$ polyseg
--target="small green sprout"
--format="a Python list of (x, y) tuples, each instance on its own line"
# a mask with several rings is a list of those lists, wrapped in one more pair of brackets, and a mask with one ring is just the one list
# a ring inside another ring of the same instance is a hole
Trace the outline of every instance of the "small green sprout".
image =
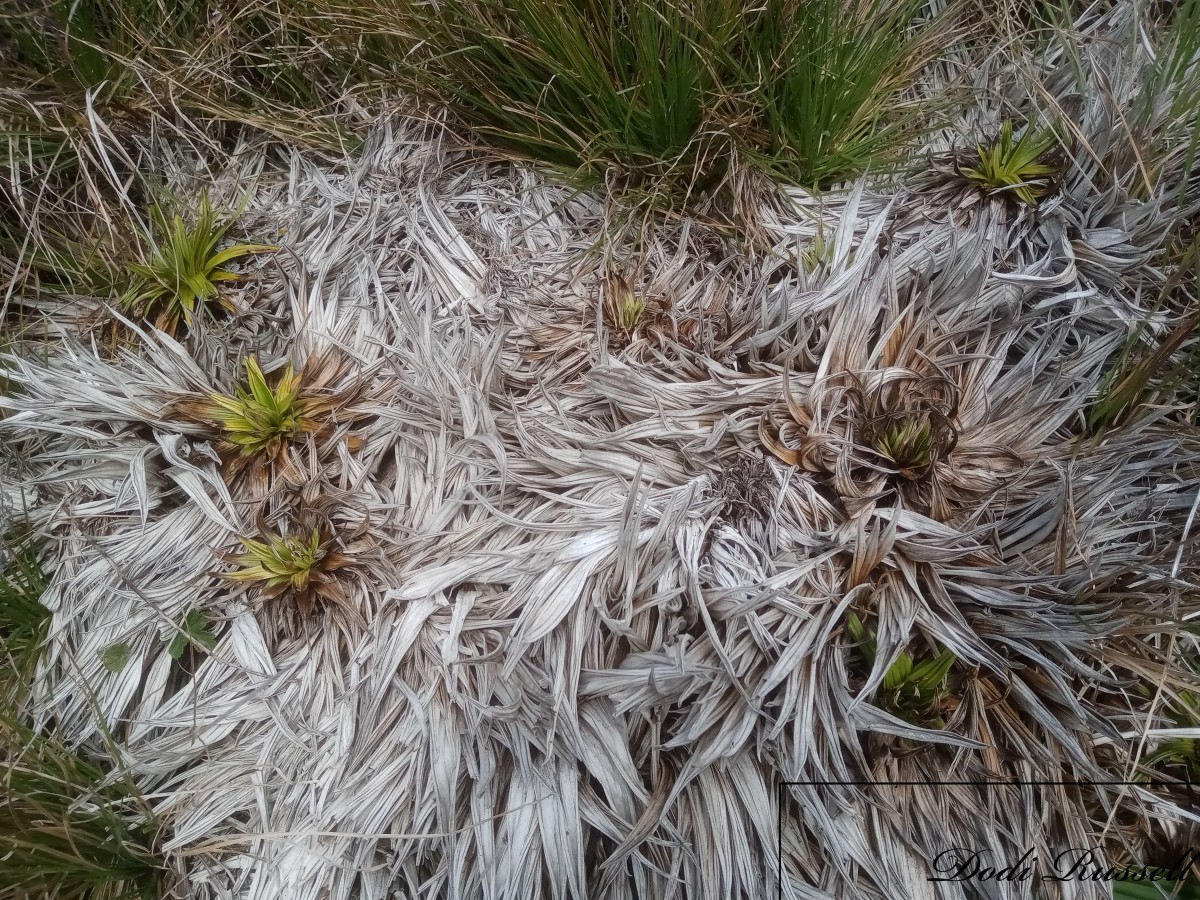
[[(935, 655), (927, 655), (917, 660), (905, 651), (901, 652), (886, 672), (874, 701), (879, 706), (914, 724), (926, 723), (936, 728), (945, 728), (945, 719), (939, 715), (933, 715), (936, 709), (947, 696), (950, 671), (957, 658), (952, 651), (944, 649)], [(855, 613), (850, 612), (847, 622), (847, 631), (857, 645), (868, 666), (874, 666), (876, 655), (875, 634), (867, 629)]]
[(876, 449), (882, 454), (895, 463), (902, 473), (911, 477), (918, 476), (930, 467), (936, 459), (936, 435), (930, 423), (922, 418), (909, 417), (891, 425), (876, 439)]
[(290, 590), (300, 593), (307, 591), (311, 580), (326, 555), (319, 530), (315, 528), (307, 537), (291, 535), (270, 535), (264, 541), (241, 539), (245, 551), (235, 559), (241, 568), (226, 575), (231, 580), (255, 583), (261, 586), (264, 596), (273, 597)]
[(618, 303), (617, 312), (617, 325), (623, 332), (632, 332), (640, 319), (646, 307), (645, 301), (633, 294), (629, 294), (621, 299)]
[(632, 279), (626, 276), (609, 274), (603, 295), (602, 313), (604, 321), (621, 343), (627, 342), (646, 318), (649, 305), (645, 297), (636, 290)]
[(1163, 741), (1154, 752), (1146, 759), (1145, 764), (1149, 766), (1164, 764), (1179, 766), (1185, 768), (1193, 778), (1200, 773), (1200, 751), (1194, 738), (1172, 738)]
[[(1184, 769), (1190, 781), (1200, 781), (1200, 740), (1187, 737), (1174, 737), (1163, 740), (1144, 762), (1146, 768), (1164, 765)], [(1177, 728), (1200, 728), (1200, 697), (1192, 691), (1184, 689), (1177, 693), (1177, 702), (1169, 703), (1168, 714), (1171, 726)], [(1151, 692), (1143, 685), (1139, 685), (1140, 693), (1149, 700)]]
[(270, 388), (257, 360), (246, 359), (248, 389), (239, 387), (235, 397), (217, 394), (211, 397), (210, 415), (220, 423), (228, 444), (238, 449), (242, 456), (268, 455), (275, 456), (286, 442), (298, 434), (314, 430), (316, 424), (312, 417), (317, 411), (315, 402), (301, 397), (300, 381), (289, 364), (274, 389)]
[(245, 255), (276, 250), (275, 246), (259, 244), (238, 244), (221, 251), (216, 250), (233, 222), (219, 223), (207, 195), (202, 200), (194, 223), (189, 227), (178, 213), (169, 217), (158, 205), (151, 210), (158, 234), (149, 264), (129, 263), (126, 267), (137, 279), (125, 295), (122, 303), (130, 312), (147, 317), (154, 315), (156, 326), (171, 333), (177, 329), (181, 319), (189, 325), (201, 307), (214, 299), (232, 311), (231, 306), (220, 297), (219, 283), (234, 280), (239, 276), (221, 267)]
[(805, 272), (809, 274), (815, 273), (821, 265), (831, 265), (834, 259), (835, 245), (833, 241), (827, 240), (823, 230), (819, 230), (810, 245), (801, 252), (801, 259)]
[(1006, 120), (1002, 126), (997, 142), (989, 149), (977, 148), (981, 164), (964, 172), (966, 177), (986, 189), (994, 191), (1009, 190), (1028, 206), (1036, 206), (1038, 201), (1049, 190), (1044, 180), (1057, 172), (1056, 167), (1037, 161), (1054, 143), (1056, 138), (1052, 129), (1037, 135), (1032, 127), (1027, 128), (1020, 139), (1014, 145), (1011, 120)]

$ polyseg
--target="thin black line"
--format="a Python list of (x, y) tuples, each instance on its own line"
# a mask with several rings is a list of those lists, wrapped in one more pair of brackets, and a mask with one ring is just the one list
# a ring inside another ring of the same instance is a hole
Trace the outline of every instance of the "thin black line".
[(1001, 781), (785, 781), (778, 783), (782, 786), (859, 786), (880, 785), (903, 786), (1019, 786), (1023, 785), (1038, 786), (1165, 786), (1186, 787), (1195, 784), (1189, 781), (1158, 781), (1149, 780), (1145, 781)]
[(783, 872), (783, 863), (782, 844), (783, 828), (784, 786), (789, 783), (785, 782), (777, 786), (777, 806), (778, 810), (777, 833), (777, 900), (783, 900), (782, 882)]

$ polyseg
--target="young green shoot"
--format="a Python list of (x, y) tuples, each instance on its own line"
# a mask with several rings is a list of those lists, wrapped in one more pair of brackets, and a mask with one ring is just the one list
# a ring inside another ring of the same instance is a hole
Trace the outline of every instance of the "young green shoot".
[(195, 316), (214, 301), (231, 311), (233, 307), (221, 294), (219, 285), (237, 279), (239, 275), (222, 267), (234, 260), (251, 254), (272, 251), (277, 247), (263, 244), (236, 244), (223, 250), (217, 249), (231, 226), (231, 221), (219, 222), (206, 194), (201, 200), (194, 222), (189, 226), (178, 213), (168, 216), (160, 206), (155, 206), (151, 213), (159, 234), (151, 242), (154, 248), (148, 263), (130, 263), (126, 266), (136, 280), (124, 297), (124, 307), (141, 317), (154, 317), (155, 326), (172, 334), (182, 322), (189, 326)]
[(988, 192), (1009, 192), (1028, 206), (1035, 206), (1049, 189), (1045, 179), (1057, 173), (1057, 167), (1040, 161), (1041, 156), (1054, 144), (1056, 137), (1052, 129), (1038, 135), (1032, 127), (1027, 127), (1019, 140), (1013, 143), (1012, 120), (1006, 120), (1001, 127), (999, 136), (993, 145), (986, 149), (981, 146), (977, 148), (980, 161), (978, 166), (968, 169), (963, 174)]
[(289, 590), (299, 593), (307, 592), (310, 581), (326, 555), (319, 530), (315, 528), (307, 536), (285, 535), (273, 535), (262, 541), (242, 538), (244, 552), (235, 559), (240, 568), (227, 574), (228, 579), (260, 585), (266, 596), (277, 596)]
[(927, 470), (936, 461), (936, 435), (930, 423), (918, 417), (909, 417), (893, 424), (884, 431), (876, 440), (876, 449), (886, 457), (894, 462), (902, 474), (915, 477)]
[(806, 274), (813, 274), (823, 265), (828, 265), (832, 264), (836, 247), (833, 241), (826, 238), (824, 231), (820, 229), (814, 238), (811, 244), (801, 252), (801, 261)]
[[(873, 702), (914, 724), (926, 723), (936, 728), (945, 728), (945, 720), (937, 712), (937, 708), (948, 693), (948, 681), (956, 656), (952, 651), (944, 649), (936, 654), (923, 656), (917, 659), (904, 650), (900, 652), (885, 674)], [(847, 621), (847, 632), (858, 647), (869, 667), (874, 666), (876, 657), (875, 634), (865, 626), (854, 612), (850, 612)]]
[[(1153, 753), (1149, 754), (1142, 763), (1147, 770), (1162, 766), (1181, 769), (1190, 781), (1200, 780), (1200, 741), (1190, 737), (1171, 737), (1161, 741)], [(1200, 728), (1200, 696), (1191, 690), (1183, 689), (1177, 693), (1177, 702), (1170, 703), (1168, 715), (1172, 727), (1183, 729)], [(1148, 696), (1149, 690), (1142, 684), (1141, 693)]]
[(295, 435), (314, 430), (316, 424), (312, 417), (316, 407), (313, 402), (302, 397), (300, 380), (289, 363), (273, 389), (269, 384), (257, 361), (251, 358), (246, 360), (247, 388), (238, 387), (234, 396), (216, 394), (211, 397), (210, 413), (220, 424), (227, 444), (246, 457), (265, 455), (273, 458)]
[(636, 327), (646, 307), (645, 301), (635, 295), (631, 294), (619, 300), (617, 312), (617, 325), (624, 332), (631, 333)]

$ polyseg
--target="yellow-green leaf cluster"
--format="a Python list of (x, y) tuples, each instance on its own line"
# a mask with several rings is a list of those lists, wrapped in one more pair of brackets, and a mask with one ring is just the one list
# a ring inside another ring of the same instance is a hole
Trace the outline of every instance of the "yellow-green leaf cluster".
[[(936, 654), (927, 654), (917, 659), (904, 650), (900, 652), (885, 674), (880, 687), (881, 693), (877, 700), (903, 718), (916, 722), (927, 719), (937, 703), (946, 695), (948, 679), (956, 657), (952, 651), (944, 649)], [(875, 634), (867, 629), (855, 613), (850, 612), (847, 622), (847, 631), (858, 646), (869, 666), (874, 666), (876, 655)], [(927, 723), (938, 727), (944, 727), (944, 720), (937, 716)]]
[(617, 325), (623, 332), (632, 332), (636, 327), (646, 307), (645, 301), (631, 293), (620, 299), (617, 306)]
[(926, 468), (934, 461), (935, 443), (935, 433), (930, 423), (920, 418), (912, 417), (893, 424), (880, 435), (876, 443), (877, 449), (903, 470), (918, 470)]
[(315, 529), (306, 537), (291, 535), (272, 535), (263, 541), (242, 538), (244, 552), (237, 557), (236, 562), (241, 567), (226, 576), (234, 581), (256, 582), (273, 593), (281, 593), (288, 588), (300, 594), (307, 590), (314, 571), (322, 562), (324, 555), (319, 529)]
[(205, 195), (193, 223), (190, 227), (178, 213), (169, 216), (158, 205), (151, 212), (159, 233), (149, 263), (127, 263), (127, 270), (136, 277), (134, 284), (124, 295), (124, 306), (140, 316), (155, 316), (157, 326), (169, 332), (175, 331), (181, 319), (189, 325), (200, 308), (209, 301), (220, 300), (219, 283), (235, 280), (238, 275), (223, 268), (227, 263), (250, 254), (275, 250), (275, 246), (260, 244), (237, 244), (222, 250), (217, 250), (231, 223), (219, 223), (209, 199)]
[(1028, 206), (1035, 206), (1048, 189), (1046, 185), (1037, 181), (1056, 174), (1057, 168), (1038, 160), (1053, 144), (1056, 138), (1052, 130), (1036, 135), (1032, 127), (1027, 128), (1018, 141), (1013, 142), (1012, 121), (1006, 120), (1003, 124), (997, 141), (989, 148), (977, 147), (980, 164), (965, 171), (965, 177), (989, 190), (1009, 190)]
[(213, 417), (221, 424), (227, 443), (238, 449), (243, 456), (252, 456), (262, 453), (273, 456), (284, 443), (296, 435), (313, 429), (316, 425), (311, 417), (315, 410), (311, 402), (301, 397), (300, 380), (289, 363), (274, 389), (270, 387), (257, 361), (253, 359), (246, 359), (248, 387), (238, 387), (235, 396), (215, 394), (211, 397)]

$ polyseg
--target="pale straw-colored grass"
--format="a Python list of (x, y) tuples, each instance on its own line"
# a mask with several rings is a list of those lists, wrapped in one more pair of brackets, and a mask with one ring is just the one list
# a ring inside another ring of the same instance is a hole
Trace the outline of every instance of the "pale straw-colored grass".
[[(235, 197), (240, 171), (258, 175), (237, 239), (280, 244), (280, 253), (248, 262), (234, 301), (244, 314), (199, 326), (176, 340), (132, 324), (129, 347), (113, 351), (70, 327), (46, 358), (8, 358), (0, 432), (28, 457), (22, 482), (35, 528), (55, 542), (49, 636), (32, 690), (33, 712), (74, 743), (96, 738), (102, 714), (135, 780), (169, 828), (162, 848), (195, 899), (312, 900), (410, 898), (759, 898), (774, 895), (780, 858), (785, 898), (961, 897), (927, 883), (927, 860), (949, 846), (993, 847), (1002, 858), (1092, 843), (1119, 794), (1118, 788), (789, 787), (783, 780), (1118, 779), (1155, 716), (1132, 690), (1133, 678), (1172, 690), (1187, 679), (1163, 661), (1191, 644), (1175, 625), (1199, 613), (1195, 578), (1200, 439), (1152, 412), (1092, 443), (1076, 440), (1109, 363), (1151, 304), (1136, 286), (1157, 284), (1152, 250), (1178, 209), (1161, 192), (1145, 202), (1086, 188), (1077, 173), (1035, 215), (984, 202), (954, 215), (915, 179), (898, 186), (861, 181), (819, 199), (797, 190), (765, 192), (753, 240), (738, 250), (690, 219), (625, 241), (614, 238), (602, 198), (551, 185), (524, 168), (479, 160), (430, 123), (381, 119), (356, 161), (333, 163), (295, 150), (280, 165), (261, 156), (229, 161), (203, 142), (156, 152), (176, 185), (189, 185), (182, 160), (200, 153), (215, 185)], [(212, 425), (185, 413), (214, 393), (233, 394), (253, 354), (269, 374), (319, 358), (339, 361), (327, 391), (349, 398), (334, 423), (251, 477), (231, 476)], [(305, 512), (345, 536), (344, 602), (295, 624), (286, 596), (266, 600), (223, 577), (242, 543)], [(963, 685), (943, 731), (904, 720), (869, 701), (889, 661), (912, 640), (952, 649)], [(954, 430), (924, 482), (905, 484), (869, 440), (871, 417), (895, 408), (921, 382)], [(202, 610), (218, 643), (182, 669), (168, 647), (190, 611)], [(645, 323), (619, 334), (603, 316), (605, 290), (620, 282), (646, 300)], [(858, 669), (843, 624), (851, 608), (869, 613), (879, 646), (874, 671)], [(1173, 805), (1137, 788), (1125, 797), (1176, 816)], [(1102, 897), (1097, 885), (1064, 883), (1060, 897)], [(116, 642), (130, 649), (117, 673), (101, 657)], [(1091, 144), (1107, 126), (1087, 115), (1080, 126)]]

